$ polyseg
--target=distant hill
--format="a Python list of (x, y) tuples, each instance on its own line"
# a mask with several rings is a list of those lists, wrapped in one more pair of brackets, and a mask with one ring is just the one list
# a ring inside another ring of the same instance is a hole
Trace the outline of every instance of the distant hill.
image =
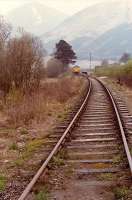
[[(88, 56), (88, 52), (92, 52), (94, 57), (97, 58), (117, 58), (121, 56), (124, 52), (127, 52), (132, 54), (132, 24), (124, 23), (108, 31), (99, 37), (94, 41), (90, 43), (82, 43), (81, 47), (77, 49), (78, 56), (79, 54), (81, 58), (87, 58)], [(74, 42), (73, 45), (74, 47)]]
[(54, 28), (63, 21), (67, 18), (67, 16), (56, 9), (50, 8), (42, 4), (38, 3), (28, 3), (24, 5), (15, 9), (6, 16), (7, 19), (16, 27), (24, 27), (25, 30), (34, 34), (40, 35)]
[[(56, 41), (61, 40), (59, 39), (64, 39), (71, 43), (77, 52), (80, 59), (87, 56), (89, 51), (93, 49), (94, 53), (95, 52), (97, 57), (104, 56), (109, 56), (114, 57), (116, 49), (114, 44), (118, 45), (123, 48), (126, 48), (128, 42), (126, 42), (126, 46), (120, 45), (121, 42), (119, 37), (116, 43), (115, 42), (108, 42), (108, 36), (110, 41), (110, 33), (112, 38), (116, 40), (116, 36), (113, 36), (122, 29), (127, 35), (127, 30), (124, 24), (129, 23), (132, 16), (132, 12), (129, 11), (125, 0), (112, 0), (110, 1), (105, 1), (99, 4), (94, 5), (87, 8), (67, 19), (54, 29), (52, 31), (42, 35), (42, 37), (45, 43), (46, 48), (51, 51)], [(101, 54), (100, 49), (107, 51)], [(125, 40), (126, 38), (122, 35), (120, 38)], [(119, 50), (117, 54), (123, 51)]]

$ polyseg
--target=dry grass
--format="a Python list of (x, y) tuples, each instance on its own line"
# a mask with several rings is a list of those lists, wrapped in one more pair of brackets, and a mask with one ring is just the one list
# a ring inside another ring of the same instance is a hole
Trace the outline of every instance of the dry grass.
[(8, 123), (14, 127), (18, 127), (31, 124), (34, 120), (38, 122), (38, 123), (46, 119), (47, 116), (51, 116), (56, 114), (59, 112), (57, 112), (62, 106), (65, 107), (65, 105), (69, 100), (70, 99), (74, 98), (79, 92), (82, 87), (84, 81), (80, 78), (74, 77), (75, 78), (68, 77), (64, 77), (59, 79), (54, 82), (44, 82), (38, 90), (29, 95), (30, 94), (21, 95), (23, 94), (19, 91), (14, 90), (10, 91), (9, 95), (8, 95), (6, 100), (5, 111), (8, 117)]
[[(84, 87), (86, 82), (80, 77), (72, 77), (68, 76), (50, 81), (50, 79), (45, 80), (41, 83), (41, 87), (36, 91), (32, 92), (30, 95), (28, 94), (23, 95), (21, 91), (13, 90), (9, 93), (5, 101), (1, 99), (0, 121), (0, 125), (2, 124), (6, 126), (1, 126), (0, 133), (1, 138), (0, 142), (1, 154), (0, 152), (1, 164), (1, 174), (6, 174), (8, 178), (7, 182), (2, 178), (0, 176), (0, 189), (4, 189), (7, 184), (12, 180), (12, 177), (16, 176), (17, 178), (17, 173), (19, 173), (19, 169), (22, 169), (22, 176), (32, 170), (35, 171), (38, 166), (38, 161), (39, 163), (42, 158), (41, 150), (46, 147), (45, 146), (46, 137), (52, 133), (53, 129), (58, 121), (62, 120), (69, 109), (75, 102), (80, 92)], [(3, 123), (3, 116), (5, 116), (5, 123)], [(55, 161), (61, 164), (61, 160)], [(32, 157), (34, 157), (34, 162), (32, 162)]]

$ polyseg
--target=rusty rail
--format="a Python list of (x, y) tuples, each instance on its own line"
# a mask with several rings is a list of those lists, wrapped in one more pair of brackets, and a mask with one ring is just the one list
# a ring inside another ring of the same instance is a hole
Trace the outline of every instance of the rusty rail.
[(91, 82), (89, 79), (89, 88), (86, 96), (85, 99), (82, 104), (80, 108), (76, 114), (67, 128), (60, 139), (59, 140), (56, 145), (51, 152), (41, 167), (37, 172), (36, 174), (31, 181), (27, 186), (23, 192), (18, 200), (24, 200), (28, 195), (37, 181), (41, 175), (45, 170), (49, 163), (53, 157), (58, 151), (60, 147), (65, 141), (66, 137), (70, 131), (74, 126), (76, 122), (80, 116), (87, 103), (91, 90)]
[[(64, 144), (65, 141), (68, 135), (72, 129), (75, 125), (75, 124), (83, 111), (88, 101), (92, 86), (91, 83), (91, 81), (89, 81), (89, 89), (87, 93), (86, 97), (82, 104), (80, 108), (67, 128), (60, 139), (59, 140), (56, 145), (43, 164), (31, 181), (23, 192), (19, 199), (17, 200), (25, 200), (25, 199), (28, 195), (37, 181), (41, 175), (45, 170), (49, 163), (53, 157), (59, 150), (62, 144)], [(124, 128), (123, 127), (122, 122), (119, 111), (113, 96), (109, 89), (98, 79), (96, 79), (104, 88), (108, 95), (110, 99), (113, 106), (113, 108), (115, 112), (118, 123), (119, 126), (122, 139), (125, 151), (128, 161), (131, 173), (132, 175), (132, 159), (129, 148), (125, 134)]]
[(128, 144), (125, 133), (122, 121), (120, 115), (118, 108), (116, 104), (116, 102), (110, 90), (98, 79), (95, 80), (99, 81), (104, 88), (108, 94), (109, 98), (110, 97), (114, 110), (116, 114), (117, 119), (120, 130), (121, 135), (125, 151), (128, 161), (131, 174), (132, 174), (132, 158)]

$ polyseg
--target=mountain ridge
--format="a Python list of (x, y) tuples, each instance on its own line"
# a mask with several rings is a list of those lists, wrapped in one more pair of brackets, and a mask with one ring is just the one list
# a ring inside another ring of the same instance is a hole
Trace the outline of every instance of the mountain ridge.
[[(79, 57), (82, 57), (82, 50), (83, 48), (86, 52), (90, 49), (85, 47), (87, 46), (87, 47), (99, 38), (104, 34), (112, 30), (114, 31), (114, 29), (122, 24), (128, 23), (132, 22), (132, 12), (131, 12), (127, 9), (127, 5), (125, 0), (114, 0), (110, 2), (107, 2), (99, 3), (93, 6), (90, 6), (80, 11), (64, 21), (51, 32), (42, 35), (42, 39), (44, 39), (45, 45), (47, 49), (51, 52), (51, 51), (55, 44), (58, 40), (63, 39), (71, 43), (77, 52)], [(87, 52), (83, 53), (87, 54)], [(111, 56), (113, 57), (112, 53)], [(131, 13), (131, 18), (130, 16)]]
[(66, 18), (68, 17), (68, 16), (57, 10), (53, 8), (51, 8), (46, 5), (39, 3), (27, 3), (15, 9), (6, 15), (7, 20), (14, 26), (16, 27), (20, 26), (24, 28), (27, 31), (37, 35), (40, 35), (46, 32), (51, 30), (51, 29), (56, 27), (59, 24)]

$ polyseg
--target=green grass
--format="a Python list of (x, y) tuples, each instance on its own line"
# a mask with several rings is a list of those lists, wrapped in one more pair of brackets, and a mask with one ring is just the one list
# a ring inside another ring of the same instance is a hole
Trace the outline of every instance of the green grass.
[(52, 159), (50, 164), (48, 165), (51, 167), (56, 167), (63, 166), (65, 164), (64, 160), (67, 159), (67, 151), (63, 149), (57, 154), (57, 155), (52, 158), (54, 159)]
[(49, 198), (49, 193), (47, 189), (48, 188), (45, 188), (41, 190), (36, 196), (35, 200), (48, 200)]
[(114, 189), (114, 194), (116, 199), (123, 200), (127, 199), (128, 196), (130, 191), (129, 191), (128, 187), (122, 186), (124, 187), (118, 187)]
[(94, 73), (96, 74), (94, 75), (101, 76), (107, 76), (109, 77), (118, 79), (119, 78), (125, 78), (123, 77), (127, 78), (130, 77), (128, 78), (132, 77), (132, 61), (131, 59), (128, 63), (122, 66), (122, 65), (117, 64), (110, 66), (112, 65), (105, 67), (96, 67)]
[(52, 168), (57, 167), (64, 165), (64, 160), (58, 156), (54, 156), (53, 159), (52, 159), (50, 164), (48, 165)]
[(22, 160), (25, 160), (31, 157), (31, 156), (35, 151), (36, 153), (36, 149), (37, 151), (44, 143), (44, 139), (36, 139), (27, 143), (23, 152), (22, 151), (22, 156), (20, 156), (24, 159)]
[(13, 165), (14, 166), (15, 165), (19, 167), (23, 165), (24, 163), (24, 159), (20, 158), (16, 160), (15, 161)]
[(1, 192), (5, 189), (6, 185), (6, 177), (2, 175), (0, 175), (0, 192)]
[(111, 181), (116, 177), (111, 173), (103, 173), (98, 176), (99, 180), (102, 180)]
[(121, 155), (116, 155), (115, 157), (114, 155), (113, 162), (114, 166), (115, 165), (121, 162), (123, 158), (122, 159)]
[(18, 145), (14, 142), (10, 145), (9, 149), (12, 150), (18, 150)]
[(61, 149), (59, 153), (58, 154), (59, 157), (64, 160), (68, 158), (68, 155), (66, 150), (65, 149)]
[(18, 159), (14, 161), (13, 166), (15, 165), (19, 167), (23, 165), (26, 160), (30, 159), (33, 154), (43, 145), (44, 145), (45, 140), (43, 139), (36, 139), (27, 143), (24, 149), (21, 153), (19, 158)]
[(28, 130), (25, 128), (21, 128), (20, 131), (21, 134), (24, 135), (28, 134)]

